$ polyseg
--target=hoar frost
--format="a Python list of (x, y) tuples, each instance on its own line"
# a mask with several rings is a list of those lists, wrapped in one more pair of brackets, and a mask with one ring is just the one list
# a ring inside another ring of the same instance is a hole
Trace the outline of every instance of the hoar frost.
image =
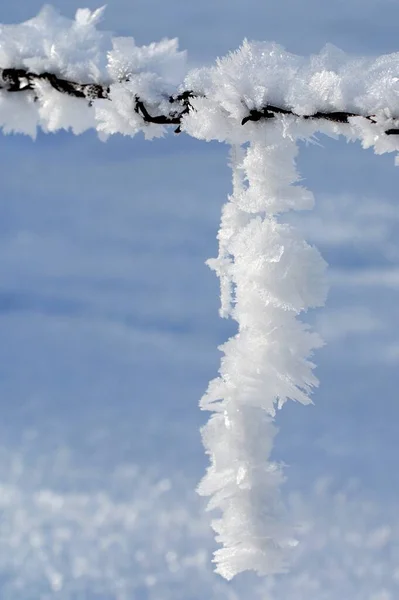
[(204, 444), (212, 463), (199, 487), (200, 494), (212, 496), (208, 507), (221, 509), (222, 517), (212, 523), (222, 547), (214, 554), (218, 572), (228, 579), (245, 570), (254, 570), (261, 574), (285, 572), (290, 549), (295, 545), (281, 501), (280, 488), (284, 479), (282, 468), (270, 459), (276, 429), (273, 420), (277, 405), (280, 409), (289, 398), (308, 405), (312, 387), (318, 384), (309, 358), (313, 350), (321, 345), (321, 339), (296, 317), (302, 312), (324, 303), (326, 291), (325, 276), (325, 263), (317, 250), (306, 243), (292, 227), (279, 221), (279, 215), (288, 210), (308, 208), (312, 205), (311, 193), (295, 184), (294, 159), (297, 151), (295, 141), (284, 136), (284, 130), (277, 123), (272, 126), (261, 124), (246, 150), (234, 146), (232, 153), (234, 191), (224, 209), (219, 234), (220, 252), (218, 258), (208, 262), (221, 278), (221, 315), (231, 317), (238, 323), (238, 333), (222, 346), (223, 356), (219, 377), (211, 382), (207, 392), (201, 401), (201, 408), (215, 412), (202, 432)]
[[(219, 256), (207, 262), (220, 278), (221, 288), (221, 316), (235, 319), (238, 333), (221, 347), (223, 353), (219, 376), (210, 383), (200, 408), (213, 412), (202, 433), (211, 464), (198, 489), (199, 493), (210, 497), (209, 508), (219, 510), (221, 516), (212, 523), (222, 547), (215, 553), (216, 570), (228, 579), (247, 569), (263, 574), (282, 573), (287, 567), (295, 538), (281, 499), (282, 467), (272, 459), (273, 442), (277, 431), (274, 421), (276, 408), (281, 408), (288, 399), (309, 405), (312, 388), (318, 383), (313, 373), (312, 352), (323, 343), (300, 318), (308, 309), (323, 305), (326, 296), (325, 263), (316, 249), (305, 242), (294, 228), (284, 222), (282, 215), (288, 211), (312, 209), (313, 195), (299, 184), (295, 164), (298, 139), (312, 139), (317, 132), (361, 141), (363, 147), (373, 147), (377, 153), (399, 151), (399, 135), (385, 135), (387, 129), (399, 128), (399, 54), (352, 59), (331, 45), (308, 60), (288, 53), (278, 45), (245, 41), (240, 49), (207, 68), (188, 70), (186, 53), (179, 51), (177, 40), (165, 40), (139, 48), (132, 38), (116, 38), (96, 27), (104, 11), (78, 10), (75, 20), (64, 19), (48, 6), (36, 17), (20, 25), (0, 25), (0, 69), (21, 68), (38, 74), (47, 72), (82, 83), (100, 83), (110, 88), (109, 99), (94, 99), (91, 103), (59, 93), (45, 80), (35, 80), (33, 90), (12, 94), (0, 88), (0, 125), (4, 133), (24, 133), (35, 137), (38, 126), (48, 133), (67, 128), (77, 135), (93, 127), (103, 139), (114, 133), (133, 136), (141, 131), (148, 139), (166, 134), (165, 125), (146, 123), (135, 109), (136, 95), (153, 114), (170, 115), (170, 96), (192, 89), (191, 110), (182, 120), (181, 130), (197, 139), (222, 141), (230, 145), (234, 190), (223, 210), (219, 237)], [(267, 103), (296, 113), (241, 125), (251, 109), (262, 109)], [(345, 125), (323, 119), (302, 119), (301, 115), (338, 111), (357, 113)]]

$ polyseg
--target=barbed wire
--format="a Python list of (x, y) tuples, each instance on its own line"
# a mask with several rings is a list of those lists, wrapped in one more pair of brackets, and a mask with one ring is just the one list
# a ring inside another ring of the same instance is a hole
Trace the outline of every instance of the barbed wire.
[[(266, 118), (273, 118), (278, 114), (291, 115), (305, 120), (316, 119), (320, 119), (342, 124), (349, 124), (349, 118), (354, 117), (362, 117), (373, 123), (377, 123), (375, 115), (361, 115), (356, 113), (340, 111), (330, 112), (317, 112), (311, 115), (299, 115), (291, 110), (271, 105), (267, 105), (260, 110), (254, 109), (250, 110), (250, 114), (241, 121), (243, 125), (249, 121), (257, 121)], [(385, 135), (395, 135), (399, 134), (399, 128), (392, 128), (385, 131)]]
[[(95, 99), (110, 99), (110, 87), (105, 85), (90, 83), (84, 84), (64, 79), (52, 73), (46, 72), (39, 74), (20, 68), (0, 68), (0, 89), (12, 93), (30, 91), (35, 92), (35, 82), (42, 81), (47, 81), (56, 91), (73, 97), (86, 99), (91, 106)], [(169, 114), (151, 115), (143, 99), (135, 95), (135, 112), (141, 115), (143, 122), (164, 125), (177, 125), (175, 132), (180, 134), (183, 117), (193, 108), (189, 100), (200, 96), (189, 89), (175, 96), (169, 96), (168, 100), (171, 105)], [(349, 124), (350, 117), (362, 117), (373, 123), (377, 123), (375, 115), (363, 115), (351, 112), (340, 111), (326, 112), (319, 112), (309, 115), (300, 115), (289, 109), (267, 104), (261, 109), (249, 109), (249, 114), (240, 122), (244, 126), (248, 121), (256, 122), (263, 119), (271, 119), (279, 115), (288, 115), (306, 120), (315, 119), (324, 120), (342, 124)], [(399, 128), (392, 128), (385, 131), (385, 135), (399, 135)]]

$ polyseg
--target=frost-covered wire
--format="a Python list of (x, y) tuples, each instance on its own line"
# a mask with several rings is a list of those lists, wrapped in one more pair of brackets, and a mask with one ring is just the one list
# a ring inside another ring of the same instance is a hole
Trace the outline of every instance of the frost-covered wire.
[(211, 465), (199, 488), (201, 494), (210, 496), (209, 508), (219, 510), (219, 519), (213, 523), (222, 547), (215, 553), (216, 570), (228, 579), (247, 569), (268, 575), (286, 570), (296, 538), (284, 508), (280, 490), (285, 473), (272, 454), (276, 410), (289, 400), (311, 404), (311, 391), (318, 383), (313, 371), (312, 354), (323, 342), (300, 318), (309, 308), (323, 305), (326, 293), (325, 264), (317, 250), (308, 244), (282, 217), (287, 211), (312, 209), (313, 195), (298, 184), (299, 177), (295, 165), (298, 139), (312, 140), (317, 133), (361, 141), (364, 148), (373, 147), (376, 153), (399, 152), (399, 71), (399, 53), (376, 58), (351, 58), (332, 46), (326, 46), (319, 55), (307, 59), (290, 54), (278, 45), (245, 41), (240, 48), (209, 67), (189, 70), (185, 52), (179, 51), (176, 39), (138, 47), (132, 38), (117, 37), (96, 28), (103, 11), (79, 10), (72, 21), (61, 17), (48, 6), (37, 17), (17, 26), (0, 26), (0, 126), (5, 133), (23, 133), (35, 137), (38, 127), (47, 132), (67, 129), (76, 134), (94, 128), (103, 139), (115, 133), (132, 136), (142, 132), (147, 139), (164, 135), (170, 124), (198, 139), (221, 141), (232, 146), (233, 192), (224, 208), (219, 235), (219, 257), (208, 262), (221, 279), (221, 315), (236, 320), (237, 332), (224, 346), (219, 376), (211, 382), (200, 407), (213, 413), (202, 434)]
[(261, 121), (294, 120), (300, 128), (305, 120), (307, 132), (342, 133), (351, 139), (360, 139), (365, 147), (373, 146), (377, 152), (397, 149), (398, 142), (392, 140), (399, 131), (399, 103), (396, 74), (399, 70), (398, 54), (392, 54), (377, 58), (352, 59), (334, 47), (328, 46), (318, 55), (307, 59), (287, 53), (278, 45), (245, 41), (237, 51), (217, 61), (216, 66), (189, 70), (186, 52), (179, 50), (177, 40), (164, 40), (144, 46), (137, 46), (133, 38), (115, 37), (109, 32), (99, 30), (97, 26), (103, 15), (103, 8), (92, 12), (87, 9), (79, 9), (74, 20), (64, 18), (48, 5), (34, 18), (19, 25), (0, 25), (0, 126), (5, 133), (17, 132), (35, 136), (38, 127), (51, 132), (66, 128), (77, 134), (94, 127), (103, 139), (112, 134), (134, 135), (142, 131), (147, 139), (164, 135), (170, 125), (193, 136), (190, 123), (201, 124), (201, 137), (208, 139), (225, 139), (228, 131), (234, 128), (236, 141), (245, 142), (251, 135), (251, 127)]
[(280, 222), (278, 215), (287, 211), (309, 209), (313, 203), (313, 196), (304, 188), (295, 184), (298, 178), (295, 167), (296, 141), (285, 134), (281, 123), (275, 127), (259, 126), (246, 151), (234, 149), (232, 161), (234, 187), (233, 194), (224, 208), (219, 236), (220, 256), (209, 264), (221, 277), (222, 316), (230, 316), (238, 323), (238, 333), (221, 347), (223, 356), (218, 378), (212, 381), (200, 407), (214, 413), (203, 430), (203, 441), (212, 463), (199, 487), (200, 494), (211, 496), (208, 508), (221, 510), (222, 517), (214, 521), (213, 526), (223, 547), (216, 552), (217, 571), (228, 579), (245, 570), (253, 570), (262, 575), (284, 572), (296, 542), (287, 524), (289, 520), (284, 512), (280, 489), (284, 476), (282, 467), (273, 460), (271, 455), (276, 429), (274, 422), (276, 407), (281, 408), (289, 398), (306, 405), (310, 403), (311, 389), (319, 383), (312, 372), (314, 365), (309, 359), (313, 351), (321, 345), (321, 339), (296, 317), (311, 307), (322, 306), (326, 296), (325, 264), (317, 250), (306, 243), (294, 228)]
[[(9, 92), (19, 92), (34, 91), (36, 82), (45, 81), (57, 92), (73, 97), (86, 99), (91, 107), (95, 99), (110, 99), (110, 86), (93, 83), (80, 83), (62, 78), (53, 73), (32, 73), (25, 69), (15, 68), (8, 68), (2, 69), (0, 66), (0, 89)], [(164, 125), (177, 125), (176, 133), (180, 133), (183, 117), (192, 109), (190, 99), (200, 96), (191, 90), (186, 90), (174, 96), (169, 96), (170, 109), (168, 114), (151, 114), (147, 108), (145, 100), (135, 95), (134, 111), (142, 116), (143, 122)], [(241, 124), (244, 125), (250, 121), (255, 122), (266, 119), (271, 119), (280, 115), (287, 115), (306, 120), (324, 120), (347, 125), (352, 117), (363, 117), (371, 123), (377, 123), (375, 115), (364, 115), (343, 111), (322, 112), (318, 110), (315, 114), (299, 115), (293, 111), (283, 107), (267, 104), (259, 109), (250, 109), (248, 115), (242, 119)], [(399, 135), (399, 128), (390, 128), (385, 131), (386, 135)]]
[[(21, 92), (34, 92), (36, 85), (45, 82), (58, 92), (73, 97), (87, 100), (90, 107), (95, 99), (110, 99), (110, 86), (93, 83), (80, 83), (64, 79), (53, 73), (32, 73), (25, 69), (15, 68), (0, 69), (0, 90), (12, 93)], [(190, 99), (194, 94), (190, 91), (185, 91), (168, 98), (171, 108), (168, 115), (151, 115), (148, 110), (144, 101), (135, 94), (134, 99), (134, 111), (142, 117), (144, 122), (163, 125), (180, 125), (183, 117), (190, 109)], [(176, 132), (180, 133), (179, 127)], [(36, 102), (38, 97), (34, 96)]]

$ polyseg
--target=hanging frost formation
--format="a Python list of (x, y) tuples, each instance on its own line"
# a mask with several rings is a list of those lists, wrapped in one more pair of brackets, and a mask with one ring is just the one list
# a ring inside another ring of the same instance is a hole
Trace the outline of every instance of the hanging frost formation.
[[(230, 145), (233, 174), (233, 192), (223, 210), (219, 239), (219, 257), (208, 262), (221, 281), (221, 315), (237, 321), (237, 334), (224, 344), (219, 376), (211, 382), (200, 407), (213, 413), (202, 434), (211, 463), (198, 491), (210, 497), (209, 508), (219, 510), (219, 518), (212, 523), (222, 546), (215, 554), (216, 570), (228, 579), (247, 569), (268, 575), (285, 571), (295, 536), (288, 526), (280, 493), (283, 471), (271, 456), (275, 433), (274, 414), (289, 399), (308, 405), (312, 388), (317, 384), (310, 356), (322, 341), (300, 319), (302, 313), (325, 302), (325, 264), (317, 250), (306, 243), (294, 228), (284, 223), (284, 212), (313, 208), (313, 195), (299, 185), (295, 164), (298, 139), (310, 139), (318, 131), (334, 136), (340, 134), (380, 153), (399, 150), (399, 135), (385, 135), (386, 130), (399, 127), (398, 73), (399, 54), (352, 60), (333, 47), (326, 47), (320, 55), (306, 59), (289, 54), (277, 45), (244, 42), (241, 48), (209, 68), (188, 70), (185, 53), (178, 50), (177, 40), (166, 40), (139, 48), (132, 38), (118, 38), (95, 28), (103, 11), (78, 10), (74, 22), (64, 18), (48, 7), (35, 18), (20, 25), (0, 27), (0, 125), (5, 133), (17, 132), (35, 136), (38, 126), (49, 133), (64, 128), (78, 134), (93, 127), (103, 139), (114, 133), (132, 136), (141, 131), (149, 139), (166, 133), (164, 124), (146, 122), (136, 105), (139, 97), (150, 114), (170, 115), (172, 97), (190, 89), (190, 109), (181, 121), (181, 131), (200, 139), (221, 141)], [(61, 93), (45, 78), (32, 81), (24, 92), (10, 93), (6, 68), (23, 69), (35, 74), (52, 73), (65, 79), (106, 86), (107, 98), (75, 98)], [(261, 111), (268, 104), (293, 112), (242, 124), (251, 111)], [(345, 123), (301, 117), (335, 111), (357, 113)]]
[(310, 389), (318, 383), (312, 372), (313, 365), (308, 359), (313, 349), (320, 345), (320, 339), (296, 318), (303, 310), (323, 304), (325, 296), (324, 262), (317, 250), (306, 243), (291, 226), (279, 223), (278, 214), (288, 209), (309, 207), (313, 199), (305, 189), (291, 185), (296, 179), (294, 164), (296, 149), (294, 141), (281, 138), (281, 131), (268, 132), (264, 128), (251, 144), (243, 158), (237, 150), (233, 159), (236, 184), (232, 197), (224, 208), (220, 235), (220, 256), (209, 263), (221, 277), (222, 299), (222, 315), (231, 315), (238, 324), (238, 333), (222, 347), (224, 353), (219, 378), (213, 380), (201, 402), (201, 408), (215, 412), (203, 430), (204, 445), (211, 458), (211, 465), (199, 488), (200, 494), (213, 495), (208, 507), (221, 509), (223, 517), (212, 522), (223, 548), (216, 552), (217, 571), (229, 579), (239, 572), (252, 569), (262, 575), (285, 571), (287, 550), (294, 542), (285, 526), (279, 491), (283, 476), (281, 467), (269, 460), (276, 431), (273, 421), (276, 404), (281, 407), (288, 398), (308, 405)]

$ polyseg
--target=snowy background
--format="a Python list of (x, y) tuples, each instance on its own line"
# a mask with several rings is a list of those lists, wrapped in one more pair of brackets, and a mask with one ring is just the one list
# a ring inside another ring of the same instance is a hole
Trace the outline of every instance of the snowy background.
[[(218, 347), (233, 331), (233, 325), (218, 318), (218, 280), (203, 262), (217, 254), (216, 238), (222, 205), (231, 189), (226, 146), (173, 136), (151, 142), (114, 136), (104, 145), (92, 132), (81, 136), (40, 134), (36, 142), (24, 137), (1, 137), (2, 191), (0, 198), (0, 596), (6, 600), (48, 598), (102, 600), (231, 599), (249, 597), (271, 600), (391, 600), (397, 597), (399, 582), (399, 521), (396, 510), (399, 494), (397, 393), (399, 353), (399, 207), (395, 191), (397, 174), (392, 155), (377, 156), (354, 145), (319, 137), (322, 146), (302, 147), (298, 165), (307, 185), (317, 196), (316, 210), (296, 218), (309, 240), (317, 244), (330, 266), (331, 289), (327, 306), (311, 315), (327, 344), (316, 356), (321, 387), (314, 395), (315, 406), (286, 405), (278, 417), (279, 433), (274, 456), (286, 463), (288, 479), (284, 492), (293, 516), (303, 523), (303, 540), (292, 573), (272, 581), (245, 575), (228, 584), (212, 573), (211, 560), (214, 542), (202, 501), (193, 492), (207, 464), (198, 430), (208, 417), (198, 410), (198, 401), (220, 365)], [(393, 1), (339, 1), (321, 6), (317, 1), (268, 3), (219, 1), (202, 3), (111, 0), (103, 26), (147, 44), (164, 36), (178, 37), (192, 64), (204, 64), (237, 47), (244, 38), (277, 41), (300, 55), (316, 52), (328, 41), (359, 55), (397, 51), (396, 23), (399, 9)], [(17, 0), (0, 11), (0, 23), (20, 22), (38, 13), (41, 2)], [(59, 0), (53, 4), (71, 18), (80, 2)]]

